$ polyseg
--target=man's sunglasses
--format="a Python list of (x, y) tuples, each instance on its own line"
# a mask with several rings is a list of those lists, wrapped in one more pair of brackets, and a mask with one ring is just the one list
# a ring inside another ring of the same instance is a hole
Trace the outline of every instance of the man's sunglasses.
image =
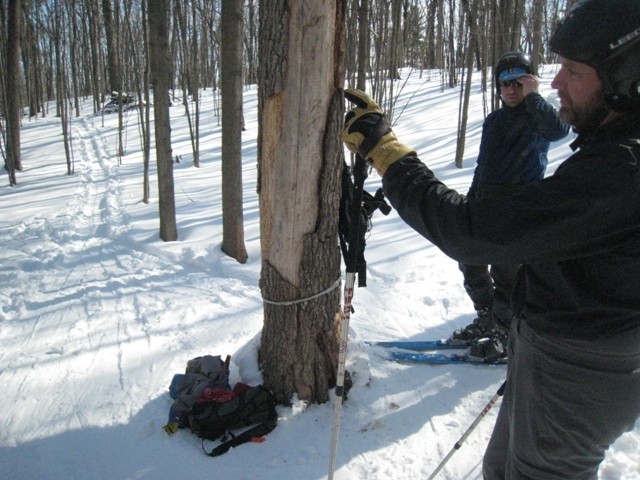
[(520, 83), (519, 83), (517, 79), (512, 79), (514, 80), (510, 80), (504, 81), (505, 80), (499, 81), (499, 86), (505, 88), (510, 87), (514, 87), (518, 88), (524, 86)]

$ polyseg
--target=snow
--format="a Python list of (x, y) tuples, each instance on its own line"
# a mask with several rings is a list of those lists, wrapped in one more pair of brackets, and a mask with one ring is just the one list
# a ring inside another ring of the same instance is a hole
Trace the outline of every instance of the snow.
[[(263, 442), (243, 445), (216, 459), (203, 454), (199, 440), (185, 429), (170, 437), (162, 430), (171, 404), (168, 389), (173, 374), (183, 372), (188, 359), (205, 354), (232, 356), (232, 382), (261, 383), (257, 362), (263, 306), (258, 283), (260, 273), (259, 218), (256, 184), (257, 91), (253, 86), (244, 92), (246, 130), (243, 134), (245, 232), (249, 261), (242, 266), (221, 253), (220, 125), (210, 89), (202, 92), (200, 169), (194, 169), (183, 106), (171, 107), (173, 153), (183, 159), (174, 166), (179, 241), (160, 242), (155, 161), (151, 164), (151, 203), (142, 203), (142, 163), (137, 113), (127, 110), (122, 163), (116, 157), (116, 115), (93, 116), (90, 98), (84, 101), (81, 117), (72, 119), (75, 175), (67, 176), (59, 119), (53, 116), (25, 122), (21, 131), (24, 172), (18, 172), (18, 187), (0, 186), (0, 413), (0, 480), (18, 480), (223, 478), (228, 479), (327, 479), (335, 402), (309, 406), (294, 398), (292, 407), (278, 407), (279, 425)], [(385, 359), (383, 350), (364, 341), (443, 338), (475, 317), (455, 262), (408, 228), (393, 211), (387, 218), (376, 212), (367, 245), (367, 288), (355, 288), (347, 364), (355, 384), (342, 408), (335, 480), (427, 478), (486, 406), (505, 378), (505, 366), (436, 366), (396, 364)], [(441, 90), (438, 75), (404, 70), (394, 129), (401, 140), (414, 148), (447, 184), (465, 193), (472, 179), (483, 117), (483, 97), (475, 77), (463, 168), (454, 168), (454, 159), (459, 89)], [(481, 460), (500, 404), (490, 410), (437, 477), (453, 480), (481, 478)], [(600, 471), (600, 479), (640, 479), (640, 425), (620, 438), (610, 449)], [(549, 174), (568, 155), (572, 136), (551, 146)], [(558, 105), (550, 84), (555, 68), (544, 67), (541, 93)], [(365, 185), (372, 194), (379, 186), (380, 178), (372, 174)]]

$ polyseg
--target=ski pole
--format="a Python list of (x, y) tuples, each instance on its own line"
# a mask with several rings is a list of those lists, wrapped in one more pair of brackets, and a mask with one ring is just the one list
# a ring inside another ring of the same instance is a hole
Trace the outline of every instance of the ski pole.
[(448, 461), (458, 449), (460, 449), (463, 443), (479, 423), (503, 394), (506, 386), (506, 381), (501, 385), (496, 393), (480, 414), (471, 425), (454, 446), (445, 458), (441, 462), (433, 473), (429, 476), (427, 480), (432, 480), (442, 469)]
[(349, 218), (350, 220), (349, 230), (346, 241), (348, 248), (344, 246), (343, 253), (346, 269), (342, 322), (337, 374), (335, 391), (336, 397), (334, 412), (333, 428), (328, 479), (332, 480), (335, 468), (340, 420), (344, 389), (344, 378), (350, 316), (352, 309), (352, 302), (356, 273), (361, 273), (360, 285), (365, 286), (364, 277), (365, 265), (363, 253), (365, 244), (364, 237), (366, 227), (361, 224), (362, 205), (364, 182), (367, 176), (367, 166), (365, 160), (360, 155), (356, 155), (356, 160), (353, 171), (353, 195)]
[(344, 379), (349, 323), (351, 308), (351, 301), (353, 294), (355, 279), (355, 272), (347, 272), (344, 291), (344, 302), (342, 319), (341, 338), (339, 346), (339, 354), (337, 378), (335, 387), (336, 401), (334, 412), (333, 428), (329, 471), (328, 480), (332, 480), (335, 468), (341, 412), (344, 389)]

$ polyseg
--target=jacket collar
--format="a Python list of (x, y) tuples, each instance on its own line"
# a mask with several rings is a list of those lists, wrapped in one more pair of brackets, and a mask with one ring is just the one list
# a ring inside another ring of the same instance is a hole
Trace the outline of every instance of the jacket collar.
[(590, 144), (611, 141), (616, 141), (635, 137), (640, 139), (640, 110), (622, 115), (599, 127), (593, 131), (586, 134), (579, 134), (577, 138), (570, 144), (570, 148), (575, 151), (576, 150)]

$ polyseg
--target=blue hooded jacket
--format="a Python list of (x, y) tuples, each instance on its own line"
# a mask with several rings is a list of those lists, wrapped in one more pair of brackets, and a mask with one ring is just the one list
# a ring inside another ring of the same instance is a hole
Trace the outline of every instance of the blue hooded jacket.
[(496, 196), (511, 192), (519, 186), (536, 182), (543, 178), (548, 163), (547, 154), (550, 142), (564, 138), (569, 133), (569, 126), (562, 123), (554, 107), (550, 104), (538, 93), (529, 93), (517, 107), (504, 106), (489, 114), (484, 123), (479, 154), (472, 184), (468, 196)]

